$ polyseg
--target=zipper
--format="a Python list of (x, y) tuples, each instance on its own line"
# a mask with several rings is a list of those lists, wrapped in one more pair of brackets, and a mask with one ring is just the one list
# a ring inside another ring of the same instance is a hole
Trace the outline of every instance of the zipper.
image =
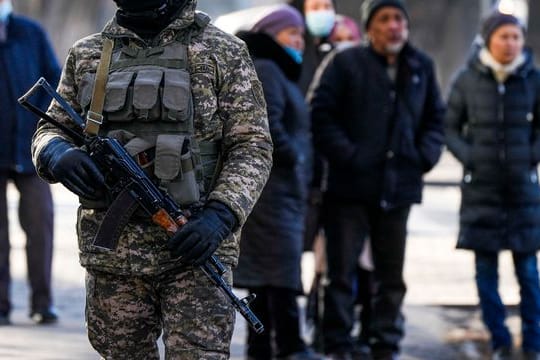
[[(498, 86), (499, 103), (498, 104), (498, 113), (497, 115), (499, 131), (503, 134), (504, 132), (504, 96), (506, 92), (506, 86), (501, 82)], [(502, 147), (499, 150), (499, 158), (502, 162), (506, 160), (506, 151), (504, 142), (504, 138), (499, 138)]]

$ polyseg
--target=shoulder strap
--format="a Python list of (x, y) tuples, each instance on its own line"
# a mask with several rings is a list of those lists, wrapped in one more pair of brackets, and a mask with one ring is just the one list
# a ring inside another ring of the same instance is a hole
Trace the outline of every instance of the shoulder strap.
[(211, 18), (206, 14), (196, 10), (193, 24), (188, 27), (186, 31), (180, 31), (177, 35), (176, 40), (179, 41), (187, 46), (191, 43), (191, 39), (196, 36), (203, 31), (210, 22)]
[(199, 11), (196, 11), (195, 16), (195, 24), (201, 29), (205, 27), (210, 23), (211, 19), (207, 14)]
[(107, 79), (113, 51), (114, 43), (113, 39), (104, 38), (102, 52), (100, 62), (97, 69), (95, 83), (94, 82), (93, 94), (90, 108), (87, 114), (85, 132), (93, 137), (99, 133), (99, 129), (103, 121), (103, 117), (102, 113), (104, 105)]

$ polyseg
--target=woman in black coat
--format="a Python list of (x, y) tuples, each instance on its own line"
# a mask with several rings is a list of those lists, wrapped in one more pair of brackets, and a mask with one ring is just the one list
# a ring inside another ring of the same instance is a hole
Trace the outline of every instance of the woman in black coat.
[(301, 337), (298, 306), (295, 298), (301, 291), (300, 269), (308, 183), (310, 179), (311, 155), (309, 116), (308, 109), (301, 92), (295, 83), (300, 74), (303, 48), (303, 21), (300, 13), (288, 5), (281, 5), (257, 22), (252, 31), (238, 34), (246, 43), (253, 58), (256, 70), (261, 81), (267, 105), (270, 130), (274, 144), (273, 167), (269, 180), (242, 231), (239, 263), (234, 272), (234, 283), (236, 287), (247, 288), (258, 296), (251, 306), (267, 329), (264, 334), (258, 335), (248, 330), (247, 353), (249, 359), (322, 359), (307, 348)]
[(521, 291), (521, 313), (524, 351), (530, 359), (540, 359), (540, 289), (536, 253), (540, 246), (540, 190), (538, 182), (537, 166), (540, 159), (540, 72), (534, 68), (531, 52), (523, 50), (524, 32), (518, 20), (513, 16), (496, 13), (486, 19), (483, 28), (484, 47), (477, 50), (466, 68), (458, 74), (451, 91), (446, 118), (447, 144), (449, 149), (464, 166), (458, 248), (475, 250), (476, 279), (484, 321), (491, 333), (494, 357), (504, 359), (511, 357), (512, 336), (505, 324), (505, 309), (498, 292), (498, 251), (506, 249), (511, 250)]

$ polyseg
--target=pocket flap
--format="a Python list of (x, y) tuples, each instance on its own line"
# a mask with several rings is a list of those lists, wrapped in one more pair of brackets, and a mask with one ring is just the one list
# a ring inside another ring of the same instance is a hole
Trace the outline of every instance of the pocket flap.
[(163, 104), (168, 109), (176, 111), (184, 111), (189, 107), (190, 97), (190, 78), (189, 73), (183, 70), (170, 70), (165, 72), (165, 77), (163, 95)]
[(109, 78), (106, 87), (106, 95), (105, 100), (104, 111), (108, 112), (112, 112), (117, 111), (124, 107), (126, 101), (126, 97), (128, 90), (130, 84), (134, 74), (133, 72), (116, 72), (109, 75)]
[(156, 150), (154, 168), (155, 175), (161, 180), (170, 181), (177, 177), (181, 172), (181, 157), (182, 149), (185, 138), (183, 135), (158, 135), (156, 142)]
[(108, 132), (107, 132), (106, 136), (109, 137), (113, 138), (119, 141), (123, 146), (129, 142), (131, 140), (136, 137), (136, 135), (128, 131), (121, 129), (116, 129)]
[(152, 109), (157, 102), (159, 86), (164, 73), (160, 70), (142, 70), (137, 73), (134, 85), (134, 93), (133, 104), (136, 109)]
[(95, 73), (86, 73), (82, 78), (79, 84), (79, 91), (77, 95), (77, 99), (82, 109), (87, 108), (90, 104), (92, 98), (95, 79)]
[(134, 156), (144, 151), (151, 149), (154, 145), (149, 141), (139, 137), (135, 137), (132, 139), (124, 145), (124, 147), (128, 153), (132, 156)]

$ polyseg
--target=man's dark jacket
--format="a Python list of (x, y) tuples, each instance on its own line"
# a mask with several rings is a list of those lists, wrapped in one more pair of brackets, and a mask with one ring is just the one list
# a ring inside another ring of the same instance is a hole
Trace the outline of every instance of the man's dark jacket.
[(446, 120), (446, 136), (448, 148), (464, 166), (458, 248), (495, 252), (506, 248), (520, 253), (540, 250), (540, 189), (538, 179), (537, 166), (540, 161), (540, 73), (534, 66), (532, 53), (526, 51), (526, 62), (502, 84), (498, 84), (490, 69), (481, 63), (477, 53), (473, 55), (466, 68), (459, 72), (453, 84), (449, 99)]
[(400, 52), (396, 82), (391, 81), (387, 71), (386, 59), (376, 54), (370, 46), (360, 45), (334, 54), (324, 62), (324, 70), (316, 82), (310, 98), (314, 137), (316, 146), (329, 161), (328, 196), (334, 200), (361, 203), (370, 206), (378, 205), (386, 209), (420, 202), (422, 193), (422, 176), (433, 167), (438, 160), (442, 151), (444, 106), (441, 99), (432, 60), (409, 44)]
[[(11, 15), (8, 19), (6, 42), (0, 42), (0, 164), (0, 171), (13, 170), (19, 173), (31, 173), (35, 171), (31, 159), (30, 144), (38, 120), (36, 116), (23, 109), (16, 101), (22, 95), (42, 76), (48, 80), (52, 86), (56, 87), (60, 74), (60, 68), (46, 35), (38, 24), (26, 18)], [(31, 99), (32, 103), (45, 110), (50, 102), (50, 98), (41, 93)]]

